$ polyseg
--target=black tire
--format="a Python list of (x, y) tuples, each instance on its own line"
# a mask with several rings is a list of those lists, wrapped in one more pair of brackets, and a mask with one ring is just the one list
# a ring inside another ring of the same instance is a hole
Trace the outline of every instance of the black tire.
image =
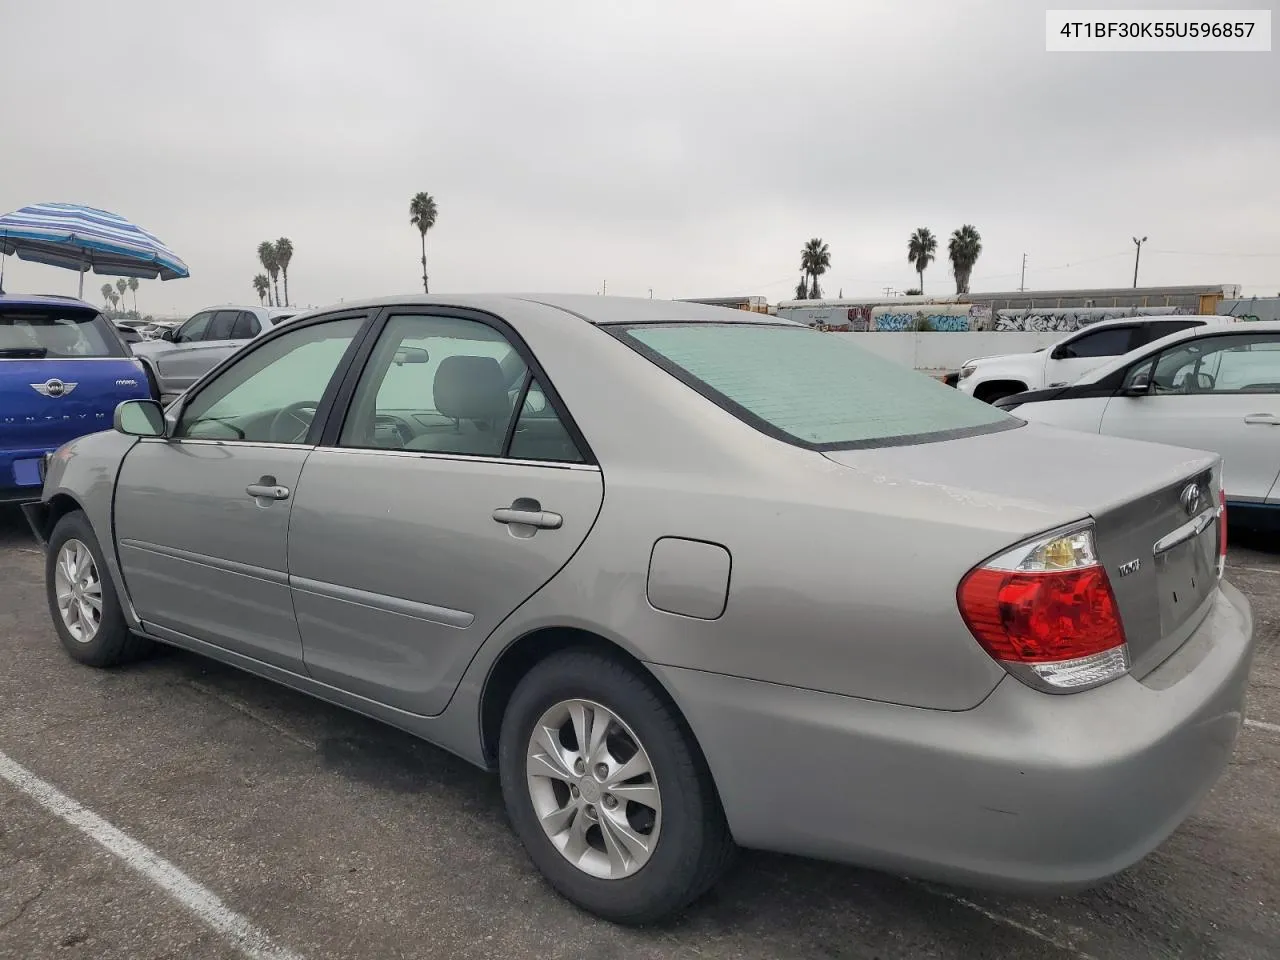
[[(153, 650), (152, 642), (131, 633), (125, 621), (112, 579), (104, 560), (101, 547), (84, 512), (77, 510), (68, 513), (59, 519), (50, 537), (46, 553), (46, 593), (52, 621), (61, 643), (71, 657), (83, 664), (100, 668), (112, 667), (141, 658)], [(90, 640), (78, 640), (65, 623), (59, 607), (56, 588), (56, 569), (62, 548), (70, 540), (77, 540), (86, 547), (92, 559), (101, 588), (102, 617)]]
[[(558, 892), (579, 906), (607, 920), (627, 925), (655, 922), (687, 906), (713, 886), (730, 864), (735, 848), (706, 763), (682, 717), (654, 681), (620, 659), (586, 649), (570, 649), (551, 656), (535, 665), (519, 683), (505, 711), (499, 741), (499, 770), (507, 814), (533, 862)], [(617, 879), (601, 879), (584, 872), (563, 856), (540, 826), (527, 783), (526, 754), (533, 729), (546, 710), (563, 700), (591, 700), (610, 710), (633, 731), (648, 753), (662, 797), (661, 831), (648, 861), (632, 875)]]

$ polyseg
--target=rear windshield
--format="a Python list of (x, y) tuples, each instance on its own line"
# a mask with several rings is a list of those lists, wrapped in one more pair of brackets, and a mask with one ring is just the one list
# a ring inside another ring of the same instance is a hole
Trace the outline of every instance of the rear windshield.
[(858, 347), (852, 334), (819, 332), (804, 327), (730, 323), (677, 323), (604, 328), (707, 397), (761, 431), (788, 442), (822, 451), (936, 441), (1019, 427), (1024, 422), (938, 381)]
[(82, 309), (36, 308), (8, 309), (0, 308), (0, 359), (36, 359), (47, 358), (64, 359), (118, 357), (126, 355), (125, 349), (108, 323), (100, 314)]

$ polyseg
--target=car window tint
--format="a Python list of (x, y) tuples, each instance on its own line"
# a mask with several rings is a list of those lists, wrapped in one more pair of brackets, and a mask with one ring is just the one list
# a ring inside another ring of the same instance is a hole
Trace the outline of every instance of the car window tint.
[(209, 341), (218, 341), (232, 339), (232, 333), (239, 316), (239, 311), (229, 310), (215, 312), (202, 340)]
[(362, 326), (363, 318), (347, 318), (311, 325), (286, 334), (247, 353), (203, 387), (183, 409), (175, 433), (176, 437), (303, 444), (313, 415), (345, 353)]
[(0, 357), (11, 359), (110, 357), (124, 356), (125, 351), (105, 318), (91, 309), (62, 309), (52, 307), (13, 309), (0, 311)]
[(853, 335), (819, 332), (808, 328), (741, 323), (696, 323), (607, 328), (695, 389), (754, 426), (793, 442), (828, 448), (915, 442), (1016, 427), (1023, 422), (989, 405), (902, 366), (886, 360), (858, 346)]
[(1171, 348), (1161, 354), (1155, 365), (1153, 392), (1161, 394), (1230, 393), (1280, 393), (1280, 336), (1265, 334), (1197, 338)]
[(575, 463), (583, 463), (584, 457), (538, 383), (536, 379), (531, 382), (511, 439), (508, 456), (518, 459)]
[(173, 339), (173, 343), (196, 342), (204, 339), (205, 333), (214, 315), (213, 312), (204, 312), (195, 315), (179, 327), (176, 331)]
[(1092, 332), (1081, 336), (1066, 345), (1068, 358), (1090, 358), (1119, 356), (1129, 351), (1134, 331), (1134, 327), (1113, 327)]
[(494, 328), (476, 321), (447, 317), (404, 315), (390, 317), (358, 384), (339, 442), (341, 446), (386, 448), (499, 457), (503, 449), (516, 400), (524, 385), (526, 366), (510, 343)]
[(1170, 320), (1166, 321), (1154, 321), (1147, 325), (1144, 335), (1144, 343), (1153, 341), (1183, 330), (1203, 325), (1203, 321), (1191, 320)]
[(259, 333), (261, 328), (257, 319), (252, 313), (245, 311), (240, 311), (231, 332), (231, 339), (251, 339)]

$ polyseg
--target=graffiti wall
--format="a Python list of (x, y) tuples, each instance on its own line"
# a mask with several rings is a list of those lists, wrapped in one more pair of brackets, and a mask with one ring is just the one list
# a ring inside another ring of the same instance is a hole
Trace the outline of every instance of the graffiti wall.
[(1191, 312), (1183, 307), (1160, 307), (1156, 308), (1071, 308), (1049, 309), (1001, 309), (996, 312), (994, 330), (1001, 331), (1052, 332), (1072, 332), (1090, 324), (1106, 320), (1137, 316), (1184, 314)]
[(960, 332), (986, 329), (990, 316), (990, 308), (983, 305), (956, 304), (952, 305), (925, 304), (917, 306), (903, 306), (891, 305), (875, 307), (871, 311), (871, 329), (880, 332)]

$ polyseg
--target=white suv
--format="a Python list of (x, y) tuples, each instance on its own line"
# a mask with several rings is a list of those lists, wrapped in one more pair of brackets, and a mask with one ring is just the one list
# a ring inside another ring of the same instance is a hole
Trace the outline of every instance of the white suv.
[(968, 360), (961, 369), (956, 388), (990, 403), (1010, 395), (1051, 386), (1069, 384), (1108, 361), (1177, 331), (1203, 325), (1234, 322), (1233, 317), (1171, 315), (1131, 317), (1098, 322), (1072, 332), (1053, 344), (1034, 352), (993, 356)]

